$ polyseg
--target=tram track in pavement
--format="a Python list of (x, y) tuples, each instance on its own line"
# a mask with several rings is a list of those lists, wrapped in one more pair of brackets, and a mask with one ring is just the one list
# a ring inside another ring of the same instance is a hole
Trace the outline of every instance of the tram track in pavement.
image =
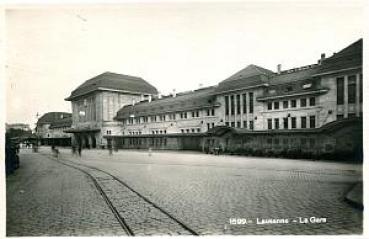
[(43, 155), (62, 164), (73, 168), (80, 171), (89, 176), (106, 203), (116, 218), (123, 230), (130, 236), (165, 235), (200, 235), (183, 222), (169, 213), (164, 209), (140, 193), (125, 182), (112, 174), (98, 168), (82, 164), (65, 159), (56, 158), (49, 154), (40, 153)]

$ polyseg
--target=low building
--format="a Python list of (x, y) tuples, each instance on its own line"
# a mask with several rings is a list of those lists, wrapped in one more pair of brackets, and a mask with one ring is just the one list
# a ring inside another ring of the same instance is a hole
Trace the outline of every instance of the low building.
[(38, 119), (36, 127), (36, 135), (41, 145), (69, 146), (71, 145), (71, 135), (63, 131), (71, 127), (72, 121), (72, 114), (65, 112), (48, 112), (43, 115)]
[(29, 125), (30, 124), (20, 123), (14, 123), (10, 124), (6, 123), (6, 130), (12, 129), (26, 131), (32, 131)]
[(87, 148), (105, 147), (109, 142), (102, 136), (111, 135), (122, 135), (122, 126), (121, 122), (113, 120), (119, 109), (134, 102), (138, 102), (142, 100), (151, 98), (157, 95), (157, 89), (141, 78), (137, 77), (113, 73), (109, 72), (105, 72), (85, 82), (74, 90), (65, 100), (71, 101), (72, 109), (72, 126), (64, 131), (72, 134), (72, 144), (81, 146)]
[(115, 140), (118, 147), (135, 148), (146, 148), (151, 147), (155, 148), (188, 149), (197, 149), (199, 142), (197, 142), (206, 131), (218, 125), (218, 118), (215, 114), (216, 110), (220, 105), (213, 94), (215, 87), (208, 87), (193, 91), (181, 93), (145, 101), (140, 102), (126, 106), (119, 110), (115, 119), (122, 122), (122, 135), (116, 135)]

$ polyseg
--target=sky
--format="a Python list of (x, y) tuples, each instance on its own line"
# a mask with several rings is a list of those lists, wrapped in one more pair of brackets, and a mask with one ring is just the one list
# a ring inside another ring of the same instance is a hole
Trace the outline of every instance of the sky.
[(309, 2), (264, 2), (202, 3), (129, 3), (117, 5), (92, 5), (21, 7), (8, 8), (5, 13), (5, 24), (6, 58), (5, 63), (6, 123), (29, 123), (33, 128), (37, 120), (36, 115), (52, 111), (62, 111), (71, 112), (71, 103), (64, 100), (77, 87), (85, 81), (106, 71), (142, 77), (157, 88), (163, 94), (167, 94), (174, 89), (178, 92), (197, 89), (200, 85), (205, 86), (215, 85), (250, 64), (254, 64), (275, 71), (277, 64), (282, 64), (282, 70), (316, 63), (322, 52), (329, 56), (364, 36), (364, 30), (362, 2), (349, 1)]

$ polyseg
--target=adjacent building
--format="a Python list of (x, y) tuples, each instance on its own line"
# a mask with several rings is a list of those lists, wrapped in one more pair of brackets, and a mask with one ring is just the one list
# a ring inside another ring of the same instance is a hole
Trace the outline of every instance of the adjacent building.
[(69, 146), (71, 145), (71, 135), (63, 131), (71, 127), (72, 121), (72, 114), (65, 112), (48, 112), (41, 116), (38, 120), (36, 126), (36, 135), (41, 145)]
[(32, 131), (29, 125), (30, 124), (20, 123), (14, 123), (10, 124), (6, 123), (6, 129), (7, 131), (11, 129), (17, 130), (28, 131)]

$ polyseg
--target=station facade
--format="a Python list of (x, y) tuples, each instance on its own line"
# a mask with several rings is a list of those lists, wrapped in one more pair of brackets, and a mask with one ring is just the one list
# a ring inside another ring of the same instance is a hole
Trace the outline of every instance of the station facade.
[(72, 144), (81, 146), (87, 148), (101, 148), (106, 147), (109, 142), (105, 136), (122, 134), (122, 123), (113, 119), (119, 109), (127, 105), (150, 98), (157, 93), (157, 89), (141, 78), (132, 76), (118, 74), (109, 72), (105, 72), (85, 82), (72, 92), (65, 100), (70, 101), (72, 106), (72, 124), (70, 128), (64, 131), (72, 135)]
[[(123, 84), (122, 89), (96, 90), (81, 95), (75, 92), (66, 100), (72, 100), (73, 116), (73, 126), (68, 132), (76, 133), (83, 132), (85, 123), (91, 128), (91, 120), (81, 121), (81, 109), (89, 108), (89, 96), (94, 96), (93, 102), (100, 102), (100, 106), (95, 109), (96, 122), (101, 122), (93, 130), (100, 133), (101, 144), (111, 142), (115, 147), (122, 148), (187, 149), (211, 152), (216, 149), (231, 153), (260, 154), (264, 153), (291, 155), (301, 154), (314, 156), (342, 151), (360, 154), (362, 143), (362, 64), (362, 38), (356, 42), (327, 58), (322, 54), (317, 63), (283, 71), (279, 65), (276, 72), (251, 64), (215, 86), (159, 97), (154, 86), (148, 91), (128, 91)], [(97, 112), (103, 112), (104, 104), (110, 102), (118, 102), (113, 109), (107, 110), (109, 118), (102, 113), (98, 116)], [(115, 99), (105, 99), (111, 93), (118, 94)], [(341, 137), (343, 132), (347, 132), (347, 137)]]

